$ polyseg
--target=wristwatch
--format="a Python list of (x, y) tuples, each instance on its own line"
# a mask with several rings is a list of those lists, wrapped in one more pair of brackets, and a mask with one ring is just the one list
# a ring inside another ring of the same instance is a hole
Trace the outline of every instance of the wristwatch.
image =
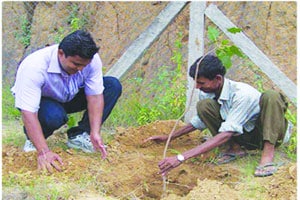
[(177, 160), (181, 162), (183, 162), (185, 159), (183, 155), (182, 154), (178, 154), (177, 156)]

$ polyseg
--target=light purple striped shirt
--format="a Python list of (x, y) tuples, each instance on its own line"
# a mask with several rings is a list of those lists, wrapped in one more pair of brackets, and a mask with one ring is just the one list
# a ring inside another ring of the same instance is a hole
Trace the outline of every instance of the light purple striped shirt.
[(34, 112), (38, 112), (41, 97), (48, 97), (63, 103), (72, 100), (79, 91), (79, 89), (84, 87), (85, 95), (95, 95), (103, 93), (104, 87), (103, 85), (102, 64), (101, 60), (98, 54), (95, 54), (90, 64), (89, 64), (80, 71), (73, 75), (69, 75), (60, 67), (58, 59), (58, 45), (53, 45), (39, 50), (29, 55), (23, 60), (18, 69), (15, 83), (11, 90), (15, 97), (15, 106), (20, 109)]
[[(224, 121), (219, 128), (219, 132), (231, 131), (239, 134), (243, 134), (243, 128), (248, 132), (254, 129), (256, 121), (259, 115), (260, 109), (259, 103), (261, 95), (261, 93), (251, 86), (247, 84), (230, 80), (225, 78), (223, 88), (220, 96), (217, 102), (221, 105), (220, 110), (220, 115)], [(194, 116), (191, 121), (191, 124), (198, 129), (203, 130), (207, 127), (202, 120), (198, 116)], [(200, 101), (204, 99), (210, 98), (212, 99), (216, 96), (212, 93), (205, 93), (200, 91), (199, 97)]]

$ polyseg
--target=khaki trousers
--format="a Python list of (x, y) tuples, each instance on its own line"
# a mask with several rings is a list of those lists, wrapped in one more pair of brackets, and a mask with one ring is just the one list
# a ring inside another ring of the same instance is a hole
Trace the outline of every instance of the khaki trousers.
[[(283, 140), (286, 129), (288, 124), (286, 120), (284, 115), (287, 109), (288, 104), (284, 96), (280, 93), (276, 92), (272, 90), (270, 90), (263, 93), (261, 97), (259, 102), (260, 110), (259, 116), (256, 122), (255, 127), (251, 132), (244, 131), (244, 133), (238, 136), (232, 136), (233, 141), (239, 144), (247, 149), (262, 149), (264, 141), (268, 141), (274, 145), (279, 146)], [(210, 99), (205, 99), (197, 103), (197, 111), (200, 118), (205, 124), (212, 134), (213, 136), (217, 134), (222, 122), (225, 121), (221, 118), (220, 111), (220, 106), (216, 100)]]

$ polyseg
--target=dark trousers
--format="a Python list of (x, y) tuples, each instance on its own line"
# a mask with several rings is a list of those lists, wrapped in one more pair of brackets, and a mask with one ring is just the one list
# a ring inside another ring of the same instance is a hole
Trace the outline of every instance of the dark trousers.
[[(286, 111), (288, 105), (284, 96), (277, 92), (270, 90), (263, 93), (260, 99), (260, 113), (255, 125), (255, 128), (250, 132), (244, 131), (244, 133), (238, 136), (232, 136), (233, 141), (239, 144), (247, 149), (262, 149), (264, 141), (268, 141), (275, 145), (280, 145), (280, 143), (284, 137), (285, 132), (287, 128), (288, 123), (284, 115)], [(210, 99), (206, 99), (197, 103), (197, 111), (200, 118), (206, 125), (210, 132), (214, 135), (218, 134), (218, 130), (224, 121), (221, 117), (220, 112), (220, 106), (216, 100)]]
[[(76, 96), (69, 102), (65, 103), (61, 103), (52, 99), (43, 97), (41, 99), (40, 108), (38, 112), (38, 118), (42, 128), (45, 139), (52, 135), (55, 130), (59, 128), (63, 125), (67, 123), (68, 119), (67, 114), (75, 113), (80, 111), (87, 110), (87, 102), (86, 98), (83, 87)], [(105, 89), (103, 93), (104, 97), (104, 109), (102, 119), (102, 124), (107, 119), (116, 103), (122, 92), (122, 87), (118, 79), (111, 77), (103, 77), (103, 81)], [(85, 111), (82, 118), (77, 127), (70, 128), (67, 132), (69, 138), (80, 134), (85, 131), (88, 133), (90, 132), (90, 126), (88, 117), (88, 113), (89, 112)], [(24, 131), (26, 135), (26, 130), (24, 127)]]

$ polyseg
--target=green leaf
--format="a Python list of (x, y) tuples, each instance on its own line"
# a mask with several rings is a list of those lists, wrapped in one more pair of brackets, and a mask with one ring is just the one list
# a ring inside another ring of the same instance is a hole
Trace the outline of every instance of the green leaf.
[(242, 32), (242, 29), (240, 28), (235, 27), (227, 29), (229, 32), (234, 34), (237, 33)]
[(229, 40), (222, 40), (221, 43), (222, 45), (226, 45), (229, 44)]
[(225, 46), (224, 48), (224, 52), (227, 56), (231, 56), (230, 57), (234, 55), (234, 52), (232, 52), (231, 47), (232, 46)]
[(230, 55), (223, 50), (218, 49), (217, 51), (216, 49), (216, 54), (219, 59), (220, 59), (222, 63), (225, 67), (227, 69), (228, 69), (232, 66), (231, 57)]
[(223, 56), (221, 59), (222, 62), (226, 69), (228, 69), (232, 66), (231, 57), (226, 55), (227, 56)]
[(242, 58), (244, 57), (244, 55), (240, 50), (239, 48), (233, 45), (233, 46), (230, 47), (230, 51), (234, 53), (232, 54), (234, 54)]
[(208, 29), (208, 37), (210, 41), (215, 42), (216, 42), (219, 35), (219, 31), (215, 28), (211, 26), (209, 26)]

